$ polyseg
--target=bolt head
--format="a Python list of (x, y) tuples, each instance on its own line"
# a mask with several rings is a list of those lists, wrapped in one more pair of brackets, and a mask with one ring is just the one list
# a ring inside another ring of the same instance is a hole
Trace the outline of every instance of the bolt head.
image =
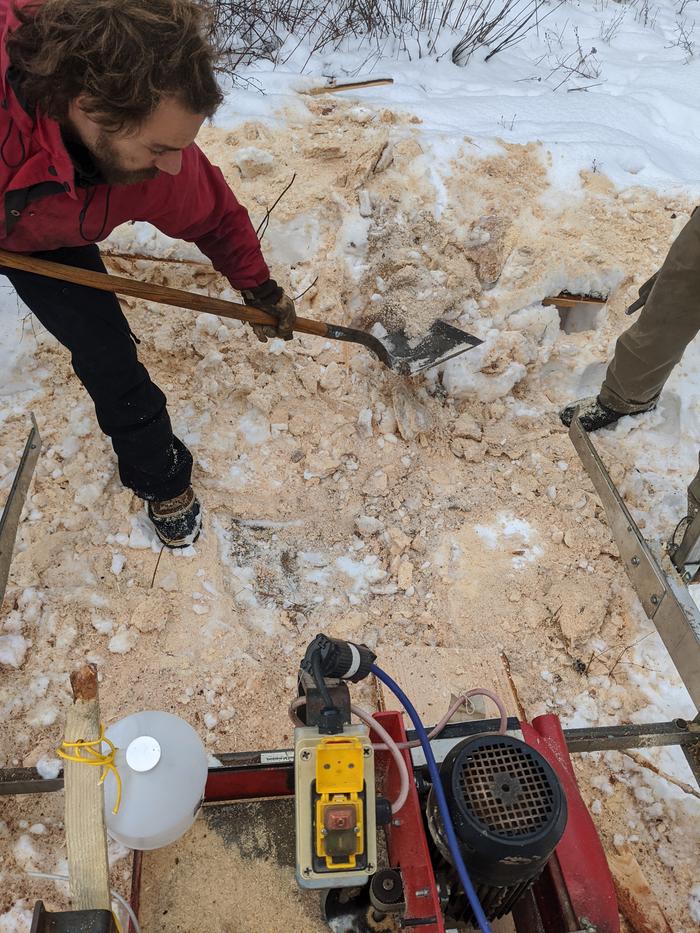
[(311, 757), (311, 753), (307, 750), (303, 750), (301, 753), (301, 757), (303, 760), (307, 760)]
[(363, 748), (363, 751), (364, 757), (370, 757), (372, 754), (372, 748), (368, 746), (367, 746)]
[(310, 867), (305, 867), (302, 872), (305, 877), (309, 877), (311, 875), (312, 871)]

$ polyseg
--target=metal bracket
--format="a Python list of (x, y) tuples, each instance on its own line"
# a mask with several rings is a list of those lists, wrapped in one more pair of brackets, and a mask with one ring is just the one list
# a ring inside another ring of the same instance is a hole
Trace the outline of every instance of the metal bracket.
[(31, 413), (32, 426), (0, 520), (0, 604), (2, 603), (8, 579), (18, 525), (28, 489), (41, 448), (41, 439), (37, 423), (33, 413)]
[(700, 510), (692, 518), (686, 528), (679, 546), (671, 545), (669, 548), (669, 556), (685, 583), (691, 583), (700, 568)]
[(629, 578), (647, 615), (657, 629), (696, 708), (700, 708), (700, 612), (685, 587), (666, 575), (642, 535), (587, 434), (582, 427), (578, 417), (573, 417), (569, 432), (569, 436), (603, 504), (611, 531), (618, 547)]

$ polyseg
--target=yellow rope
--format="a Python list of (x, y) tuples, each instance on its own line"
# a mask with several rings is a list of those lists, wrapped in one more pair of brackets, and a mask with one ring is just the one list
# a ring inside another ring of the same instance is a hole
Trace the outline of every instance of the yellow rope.
[(112, 911), (112, 915), (117, 931), (117, 933), (122, 933), (122, 928), (115, 911)]
[[(104, 768), (98, 784), (102, 785), (109, 771), (114, 774), (117, 786), (116, 802), (112, 812), (116, 814), (120, 807), (122, 788), (121, 778), (115, 765), (114, 760), (117, 749), (105, 735), (104, 726), (100, 723), (100, 737), (92, 741), (62, 742), (56, 752), (59, 757), (64, 760), (96, 766)], [(106, 755), (99, 750), (103, 742), (109, 746), (110, 750)], [(76, 754), (71, 754), (65, 751), (67, 749), (76, 749)], [(87, 757), (80, 753), (85, 752)]]

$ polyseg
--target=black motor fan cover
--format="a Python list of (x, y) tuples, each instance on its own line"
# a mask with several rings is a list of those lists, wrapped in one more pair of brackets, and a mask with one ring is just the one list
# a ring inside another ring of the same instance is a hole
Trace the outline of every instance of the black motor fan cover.
[[(518, 739), (499, 734), (479, 736), (465, 740), (451, 749), (441, 765), (440, 774), (464, 860), (485, 909), (492, 919), (509, 912), (515, 902), (540, 873), (563, 834), (567, 817), (566, 800), (560, 782), (551, 766), (537, 751)], [(428, 802), (427, 815), (431, 834), (443, 858), (451, 865), (452, 861), (432, 790)]]

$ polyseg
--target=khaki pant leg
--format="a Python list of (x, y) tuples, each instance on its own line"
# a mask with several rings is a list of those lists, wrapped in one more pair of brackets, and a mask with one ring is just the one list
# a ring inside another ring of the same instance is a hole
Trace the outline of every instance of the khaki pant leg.
[(689, 514), (692, 514), (700, 508), (700, 469), (689, 485), (688, 490), (688, 510)]
[(687, 346), (700, 330), (700, 211), (696, 210), (673, 244), (652, 288), (643, 310), (635, 323), (618, 338), (613, 359), (609, 366), (600, 394), (601, 403), (614, 410), (628, 414), (645, 409), (657, 398), (673, 369), (680, 360)]

